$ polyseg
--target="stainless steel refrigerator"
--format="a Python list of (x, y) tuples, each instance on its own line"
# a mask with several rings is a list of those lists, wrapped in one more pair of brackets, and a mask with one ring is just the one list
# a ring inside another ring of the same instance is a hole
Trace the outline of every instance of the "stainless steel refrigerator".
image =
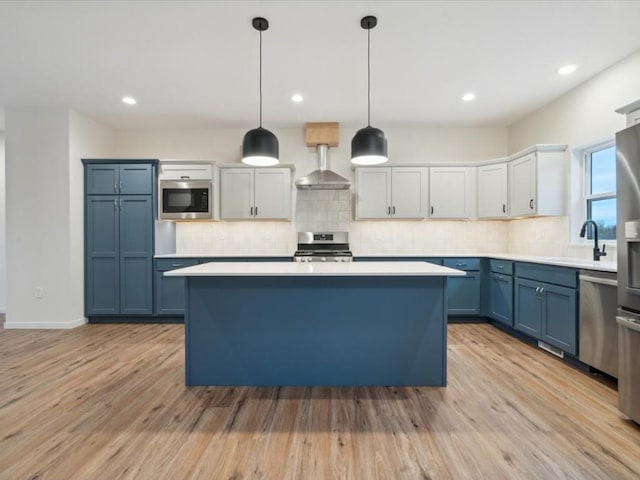
[(617, 315), (619, 348), (618, 381), (619, 405), (620, 410), (635, 421), (640, 423), (640, 125), (634, 125), (616, 134), (617, 224), (618, 278), (618, 311)]

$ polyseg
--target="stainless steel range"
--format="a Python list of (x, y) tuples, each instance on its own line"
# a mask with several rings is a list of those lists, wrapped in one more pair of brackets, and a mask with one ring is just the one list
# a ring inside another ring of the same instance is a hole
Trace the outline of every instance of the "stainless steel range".
[(293, 262), (348, 262), (352, 261), (352, 253), (349, 249), (348, 238), (348, 232), (298, 232), (298, 250), (294, 253)]

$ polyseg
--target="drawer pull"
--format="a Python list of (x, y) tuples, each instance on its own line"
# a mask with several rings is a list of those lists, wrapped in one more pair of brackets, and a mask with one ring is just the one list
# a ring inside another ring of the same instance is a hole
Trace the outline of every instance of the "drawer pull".
[(175, 263), (171, 265), (173, 266), (171, 267), (180, 267), (184, 265), (179, 263)]
[(496, 266), (498, 267), (497, 268), (502, 270), (503, 268), (504, 270), (504, 265), (500, 264)]
[(467, 263), (457, 263), (456, 266), (459, 267), (466, 267), (467, 265)]

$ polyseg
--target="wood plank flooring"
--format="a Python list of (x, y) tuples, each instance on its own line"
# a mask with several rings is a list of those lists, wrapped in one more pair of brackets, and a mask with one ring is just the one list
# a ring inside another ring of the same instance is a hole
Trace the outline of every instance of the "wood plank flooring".
[(183, 384), (183, 327), (179, 325), (86, 325), (70, 331), (30, 331), (0, 330), (0, 479), (345, 479), (640, 479), (640, 427), (619, 414), (615, 389), (486, 324), (457, 324), (449, 326), (449, 386), (445, 388), (184, 388)]

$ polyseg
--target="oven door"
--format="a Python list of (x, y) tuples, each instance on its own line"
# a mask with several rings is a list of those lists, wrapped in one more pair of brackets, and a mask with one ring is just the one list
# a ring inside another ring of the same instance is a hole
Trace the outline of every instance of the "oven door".
[(212, 189), (211, 182), (207, 180), (198, 181), (194, 180), (188, 180), (184, 181), (176, 180), (160, 180), (160, 218), (166, 220), (183, 220), (212, 219)]

